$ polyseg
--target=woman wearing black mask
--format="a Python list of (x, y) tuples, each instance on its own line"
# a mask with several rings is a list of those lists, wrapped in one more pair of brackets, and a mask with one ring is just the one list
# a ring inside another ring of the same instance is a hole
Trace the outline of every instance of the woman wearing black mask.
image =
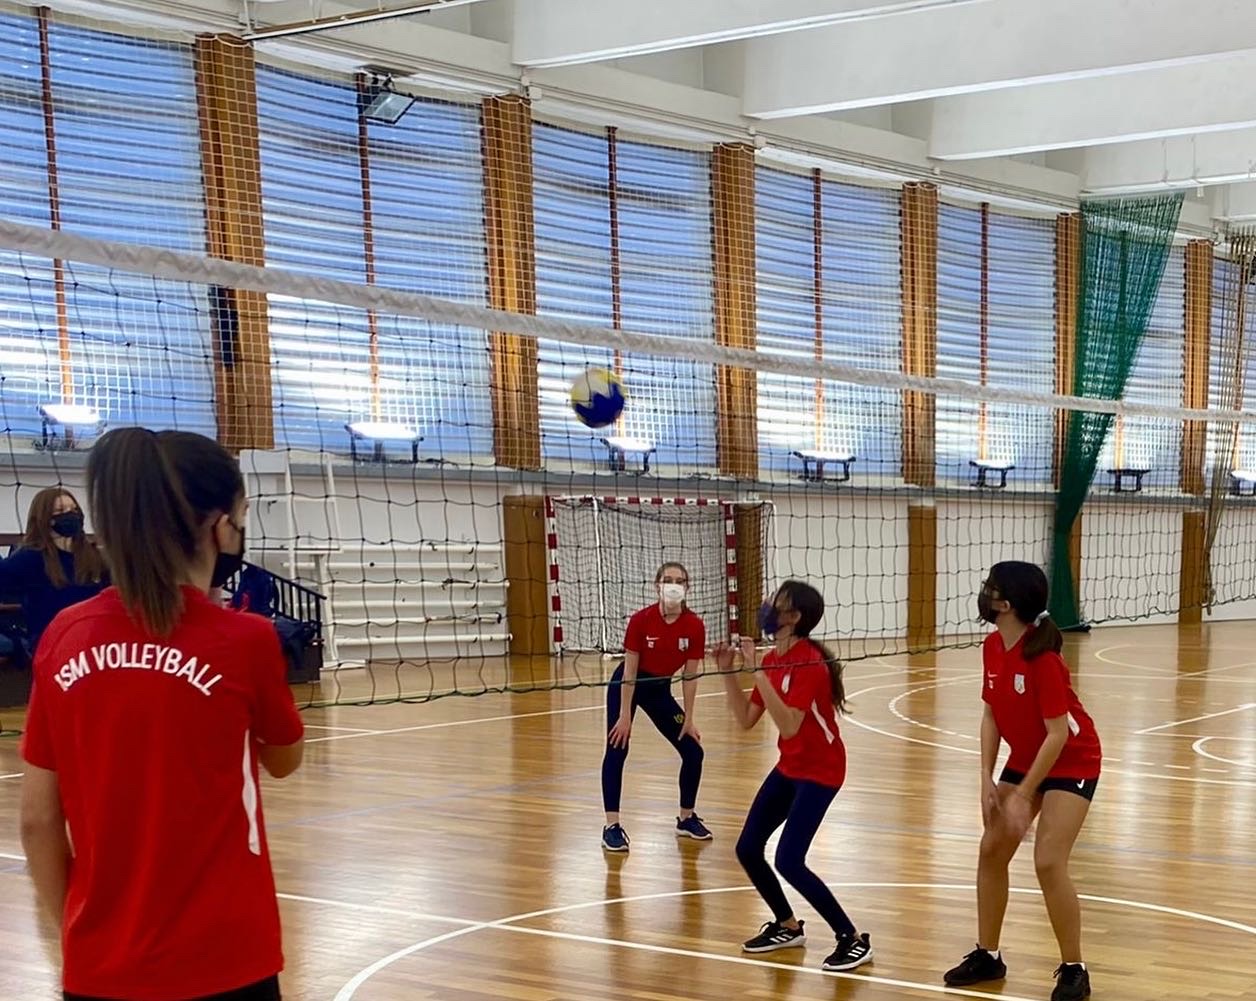
[[(1061, 656), (1063, 637), (1048, 615), (1048, 580), (1040, 567), (1020, 560), (995, 564), (977, 597), (979, 617), (994, 627), (983, 643), (980, 797), (983, 823), (977, 878), (978, 946), (943, 977), (947, 986), (960, 987), (1005, 979), (1007, 967), (999, 945), (1009, 894), (1008, 867), (1035, 818), (1034, 861), (1047, 910), (1062, 956), (1051, 1001), (1081, 1001), (1091, 994), (1089, 973), (1082, 956), (1080, 903), (1068, 870), (1070, 855), (1097, 788), (1103, 752), (1095, 725), (1071, 686), (1069, 668)], [(996, 780), (994, 770), (1001, 741), (1010, 747), (1007, 763)]]
[(11, 556), (0, 562), (0, 590), (18, 592), (32, 652), (50, 621), (63, 609), (94, 596), (107, 586), (108, 580), (100, 553), (84, 533), (84, 517), (75, 496), (61, 487), (48, 487), (37, 493), (29, 508), (25, 535), (21, 545)]

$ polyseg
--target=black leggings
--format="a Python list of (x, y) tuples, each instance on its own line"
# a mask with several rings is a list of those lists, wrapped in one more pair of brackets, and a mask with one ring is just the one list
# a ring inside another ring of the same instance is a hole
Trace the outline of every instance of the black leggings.
[(838, 936), (854, 935), (856, 928), (824, 882), (806, 866), (806, 856), (821, 823), (838, 790), (811, 782), (790, 779), (774, 769), (765, 779), (751, 806), (736, 847), (737, 857), (762, 898), (772, 910), (776, 921), (782, 922), (794, 916), (776, 875), (765, 859), (765, 847), (770, 836), (784, 824), (775, 857), (776, 869), (824, 919)]
[[(683, 710), (670, 693), (670, 678), (640, 674), (633, 688), (632, 713), (639, 707), (645, 712), (661, 735), (677, 749), (682, 760), (679, 778), (681, 810), (692, 810), (695, 805), (702, 774), (704, 753), (700, 744), (690, 736), (679, 737), (686, 718)], [(602, 786), (604, 810), (612, 813), (620, 810), (623, 771), (629, 747), (613, 748), (608, 741), (602, 765)], [(624, 667), (622, 662), (613, 674), (607, 690), (607, 731), (614, 727), (620, 716)]]
[[(280, 1001), (281, 997), (278, 976), (276, 975), (257, 983), (222, 993), (195, 998), (188, 1001)], [(63, 992), (64, 1001), (119, 1001), (119, 999), (109, 999)]]

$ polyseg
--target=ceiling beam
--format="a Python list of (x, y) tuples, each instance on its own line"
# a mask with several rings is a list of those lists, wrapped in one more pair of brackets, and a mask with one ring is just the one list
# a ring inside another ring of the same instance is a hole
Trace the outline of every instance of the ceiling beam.
[(1217, 189), (1216, 210), (1217, 217), (1231, 222), (1247, 222), (1256, 221), (1256, 182), (1244, 182), (1230, 185)]
[(1256, 105), (1251, 98), (1250, 83), (1256, 76), (1255, 51), (1215, 57), (1208, 61), (1146, 70), (1131, 74), (1050, 83), (937, 99), (931, 106), (930, 156), (947, 160), (973, 159), (1175, 136), (1256, 126)]
[(1092, 148), (1083, 153), (1081, 174), (1083, 190), (1090, 193), (1113, 193), (1162, 190), (1256, 180), (1256, 128), (1159, 140), (1149, 140)]
[(992, 0), (634, 0), (630, 3), (598, 3), (591, 0), (525, 0), (515, 3), (514, 62), (528, 67), (555, 67), (660, 52), (801, 29), (934, 9), (988, 3)]
[(925, 10), (906, 18), (837, 25), (746, 41), (745, 114), (761, 118), (780, 118), (1124, 72), (1153, 66), (1204, 60), (1216, 54), (1256, 48), (1256, 4), (1246, 0), (1051, 0), (1047, 2), (1000, 0), (996, 3)]

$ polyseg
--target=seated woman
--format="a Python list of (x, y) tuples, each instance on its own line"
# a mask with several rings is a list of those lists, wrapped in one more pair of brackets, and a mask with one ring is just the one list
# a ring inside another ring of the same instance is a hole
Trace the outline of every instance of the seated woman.
[(7, 558), (0, 561), (0, 590), (19, 594), (29, 640), (29, 651), (33, 652), (45, 628), (61, 610), (96, 595), (109, 583), (103, 560), (95, 545), (84, 533), (84, 516), (75, 497), (60, 486), (40, 490), (30, 505), (25, 534), (21, 545)]

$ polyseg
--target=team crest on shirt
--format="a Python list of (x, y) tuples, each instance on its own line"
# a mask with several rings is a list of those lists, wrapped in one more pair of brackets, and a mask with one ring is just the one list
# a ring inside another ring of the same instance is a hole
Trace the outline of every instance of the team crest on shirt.
[(1013, 681), (1013, 686), (1016, 693), (1022, 695), (1025, 693), (1025, 676), (1022, 674), (1015, 674)]
[(687, 651), (689, 648), (689, 638), (684, 637), (679, 639), (678, 643), (678, 647), (680, 651)]

